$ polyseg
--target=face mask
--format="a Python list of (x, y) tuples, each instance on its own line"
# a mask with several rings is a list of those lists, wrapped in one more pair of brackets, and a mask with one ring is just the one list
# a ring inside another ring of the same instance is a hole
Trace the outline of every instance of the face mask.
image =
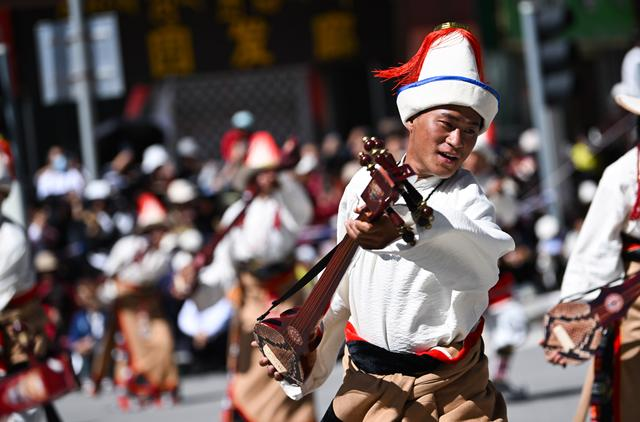
[(52, 164), (54, 169), (58, 171), (62, 171), (66, 170), (67, 166), (67, 160), (65, 156), (61, 154), (58, 154), (53, 160)]

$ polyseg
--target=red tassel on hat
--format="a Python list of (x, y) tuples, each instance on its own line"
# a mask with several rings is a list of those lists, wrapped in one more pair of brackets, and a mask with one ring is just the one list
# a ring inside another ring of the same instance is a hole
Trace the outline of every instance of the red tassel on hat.
[(402, 65), (383, 70), (377, 70), (373, 72), (375, 76), (383, 80), (395, 79), (397, 81), (394, 90), (402, 86), (417, 82), (426, 56), (431, 47), (440, 39), (450, 34), (455, 33), (466, 38), (472, 46), (475, 57), (478, 70), (481, 80), (484, 81), (483, 68), (481, 50), (479, 42), (472, 33), (465, 29), (457, 27), (448, 27), (432, 31), (426, 36), (416, 54), (408, 61)]

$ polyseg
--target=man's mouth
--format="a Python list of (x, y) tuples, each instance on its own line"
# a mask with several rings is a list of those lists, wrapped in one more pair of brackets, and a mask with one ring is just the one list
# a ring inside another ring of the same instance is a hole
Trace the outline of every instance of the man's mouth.
[(438, 154), (446, 159), (451, 161), (455, 161), (459, 158), (455, 155), (450, 154), (443, 152), (439, 152)]

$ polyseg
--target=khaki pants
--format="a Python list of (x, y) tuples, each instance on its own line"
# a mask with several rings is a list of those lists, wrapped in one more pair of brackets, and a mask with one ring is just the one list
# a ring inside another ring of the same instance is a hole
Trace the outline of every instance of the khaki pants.
[(460, 362), (444, 365), (436, 371), (416, 377), (401, 374), (383, 375), (374, 375), (360, 371), (351, 360), (347, 350), (343, 359), (345, 370), (344, 381), (333, 402), (333, 409), (337, 418), (344, 422), (435, 421), (445, 422), (466, 421), (507, 421), (505, 400), (489, 380), (487, 358), (482, 351), (480, 339)]
[(177, 367), (173, 360), (173, 336), (168, 323), (164, 317), (158, 296), (154, 293), (135, 293), (117, 299), (115, 310), (117, 316), (118, 326), (125, 340), (125, 346), (128, 353), (128, 359), (117, 361), (115, 365), (115, 376), (117, 384), (125, 384), (130, 376), (143, 375), (157, 394), (165, 391), (172, 392), (176, 390), (179, 380)]

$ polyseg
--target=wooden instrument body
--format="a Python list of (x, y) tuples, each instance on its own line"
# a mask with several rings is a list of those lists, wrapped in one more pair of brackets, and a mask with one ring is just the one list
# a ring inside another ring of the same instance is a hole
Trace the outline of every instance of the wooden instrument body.
[(258, 343), (260, 349), (287, 381), (301, 386), (314, 363), (309, 360), (311, 353), (321, 341), (323, 332), (321, 325), (317, 325), (310, 337), (305, 338), (306, 333), (302, 332), (292, 323), (301, 309), (297, 306), (282, 313), (278, 317), (268, 318), (255, 325), (254, 336)]
[(622, 318), (640, 294), (640, 274), (634, 274), (624, 280), (621, 284), (603, 287), (597, 297), (590, 302), (578, 301), (561, 302), (555, 306), (544, 317), (545, 335), (542, 345), (547, 356), (557, 352), (566, 358), (568, 364), (578, 364), (591, 358), (601, 342), (603, 330)]
[[(302, 306), (298, 309), (286, 311), (278, 316), (258, 321), (254, 329), (254, 336), (260, 350), (289, 383), (301, 386), (306, 378), (313, 364), (308, 360), (313, 358), (312, 353), (320, 342), (323, 333), (319, 324), (329, 306), (331, 299), (351, 261), (358, 247), (354, 240), (345, 236), (337, 246), (335, 252), (319, 280)], [(371, 154), (361, 154), (359, 162), (371, 172), (371, 180), (361, 195), (365, 205), (358, 218), (365, 221), (374, 221), (384, 214), (388, 215), (404, 240), (411, 244), (415, 243), (413, 231), (405, 225), (403, 220), (391, 207), (399, 198), (401, 194), (406, 195), (404, 184), (407, 178), (415, 173), (407, 164), (398, 166), (392, 156), (382, 146), (380, 141), (365, 139), (365, 150)], [(426, 225), (431, 223), (431, 209), (424, 204), (415, 204), (423, 208), (415, 212)]]

